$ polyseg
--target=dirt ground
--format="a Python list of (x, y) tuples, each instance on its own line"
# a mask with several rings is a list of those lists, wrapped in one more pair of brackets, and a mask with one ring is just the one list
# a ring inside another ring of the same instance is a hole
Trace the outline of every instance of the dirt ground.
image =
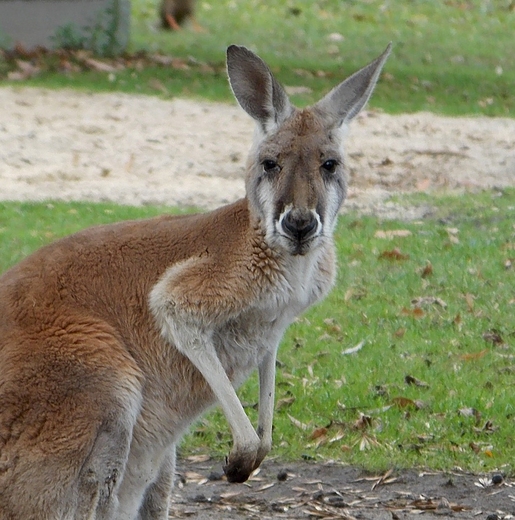
[[(251, 119), (235, 106), (175, 99), (170, 101), (122, 94), (95, 94), (37, 89), (0, 87), (0, 200), (43, 200), (47, 199), (109, 201), (125, 204), (151, 204), (186, 205), (209, 209), (235, 200), (244, 194), (243, 171), (254, 128)], [(512, 481), (497, 475), (444, 474), (407, 470), (386, 475), (366, 475), (356, 468), (308, 463), (285, 464), (267, 458), (260, 471), (248, 484), (236, 485), (221, 479), (221, 463), (181, 460), (171, 517), (196, 519), (283, 518), (394, 519), (429, 518), (515, 518), (515, 494)], [(420, 218), (417, 214), (396, 206), (389, 198), (394, 193), (417, 191), (458, 191), (515, 185), (515, 120), (495, 118), (447, 118), (427, 113), (393, 116), (366, 110), (352, 123), (347, 144), (350, 190), (344, 206), (387, 217)]]
[(485, 519), (489, 520), (515, 518), (515, 501), (514, 482), (503, 478), (501, 474), (479, 476), (460, 472), (438, 473), (427, 471), (395, 471), (382, 475), (367, 474), (356, 468), (335, 464), (293, 463), (265, 460), (257, 474), (244, 484), (229, 484), (222, 476), (222, 463), (208, 460), (204, 462), (181, 460), (178, 465), (178, 482), (173, 497), (171, 518), (186, 518), (198, 520), (218, 519), (233, 520), (245, 518), (262, 520), (318, 518), (322, 519), (369, 520), (447, 519)]
[[(253, 121), (237, 106), (178, 99), (168, 101), (150, 97), (119, 94), (97, 94), (10, 87), (0, 89), (0, 200), (40, 200), (48, 198), (67, 200), (113, 201), (124, 204), (151, 204), (187, 205), (210, 209), (235, 200), (244, 194), (243, 172), (253, 130)], [(472, 190), (490, 186), (502, 187), (515, 183), (515, 119), (487, 118), (448, 118), (426, 113), (394, 116), (365, 110), (352, 122), (346, 147), (349, 173), (349, 196), (344, 207), (364, 210), (384, 216), (408, 217), (388, 200), (390, 194), (406, 191)]]

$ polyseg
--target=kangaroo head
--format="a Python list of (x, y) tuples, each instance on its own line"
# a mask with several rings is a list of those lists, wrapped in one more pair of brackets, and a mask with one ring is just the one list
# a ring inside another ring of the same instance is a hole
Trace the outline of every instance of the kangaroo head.
[(368, 101), (390, 51), (391, 45), (375, 60), (338, 85), (314, 106), (301, 110), (294, 107), (266, 64), (256, 55), (244, 47), (232, 45), (227, 49), (227, 70), (232, 90), (239, 104), (257, 122), (254, 143), (249, 158), (246, 181), (246, 189), (251, 211), (262, 225), (269, 244), (281, 248), (294, 255), (304, 255), (332, 235), (339, 209), (346, 195), (346, 175), (343, 151), (343, 142), (347, 123), (354, 118)]

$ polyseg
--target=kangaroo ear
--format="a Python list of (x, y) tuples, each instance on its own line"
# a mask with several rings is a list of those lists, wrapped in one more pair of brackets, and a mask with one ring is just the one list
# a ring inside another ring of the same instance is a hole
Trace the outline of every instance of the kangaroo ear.
[(382, 54), (369, 64), (354, 74), (334, 88), (314, 106), (335, 126), (339, 126), (352, 120), (366, 104), (372, 93), (385, 62), (389, 55), (391, 50), (391, 42)]
[(227, 48), (227, 70), (230, 84), (236, 99), (242, 108), (261, 125), (263, 130), (266, 134), (275, 128), (291, 114), (292, 106), (284, 90), (274, 77), (267, 65), (256, 55), (246, 48), (241, 46), (232, 45)]

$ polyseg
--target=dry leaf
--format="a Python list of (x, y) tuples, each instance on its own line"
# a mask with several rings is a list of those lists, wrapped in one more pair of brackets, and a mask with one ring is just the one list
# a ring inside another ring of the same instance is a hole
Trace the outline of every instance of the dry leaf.
[(260, 478), (258, 478), (258, 476), (261, 472), (262, 468), (260, 466), (253, 471), (252, 472), (249, 477), (249, 480), (258, 481), (263, 480)]
[(474, 302), (475, 296), (469, 293), (465, 294), (465, 301), (466, 301), (469, 312), (473, 312), (474, 308)]
[(494, 426), (492, 422), (491, 421), (487, 421), (484, 426), (483, 429), (484, 432), (487, 432), (492, 433), (498, 430), (499, 428), (499, 427)]
[(314, 440), (326, 435), (328, 431), (328, 428), (324, 427), (318, 427), (320, 428), (315, 428), (308, 438), (310, 440)]
[(327, 318), (325, 319), (324, 320), (324, 324), (328, 327), (329, 331), (329, 332), (340, 333), (341, 333), (341, 327), (339, 326), (334, 318)]
[(354, 290), (353, 288), (349, 288), (345, 293), (344, 297), (344, 301), (347, 302), (354, 297)]
[(112, 65), (102, 61), (91, 58), (87, 58), (83, 61), (88, 67), (96, 71), (103, 72), (116, 72), (118, 69)]
[(275, 485), (275, 482), (270, 482), (272, 483), (265, 484), (262, 486), (254, 490), (257, 492), (261, 492), (266, 490), (269, 489)]
[(412, 235), (412, 232), (408, 230), (399, 229), (397, 230), (379, 230), (375, 232), (374, 236), (375, 238), (388, 239), (398, 237), (402, 238), (407, 237)]
[(355, 444), (359, 444), (359, 449), (360, 451), (364, 451), (380, 446), (380, 444), (375, 437), (364, 433), (362, 436)]
[(211, 459), (210, 455), (206, 454), (201, 454), (197, 455), (187, 456), (186, 459), (187, 460), (194, 463), (200, 463), (209, 461)]
[(168, 90), (161, 80), (160, 80), (156, 78), (150, 78), (148, 82), (149, 87), (164, 94), (168, 94)]
[(474, 485), (481, 488), (486, 488), (492, 486), (493, 484), (492, 480), (489, 478), (482, 477), (484, 478), (478, 478), (478, 482), (474, 482)]
[(461, 355), (460, 358), (461, 359), (466, 361), (475, 360), (479, 359), (486, 355), (489, 351), (486, 349), (483, 350), (475, 353), (465, 354)]
[(362, 289), (354, 288), (349, 288), (346, 292), (344, 296), (344, 301), (348, 301), (352, 299), (359, 300), (363, 298), (367, 295), (366, 290)]
[(220, 497), (224, 499), (229, 499), (240, 495), (244, 492), (240, 490), (238, 491), (231, 491), (223, 493), (220, 494)]
[(314, 442), (308, 444), (307, 446), (317, 448), (328, 443), (328, 439), (327, 435), (323, 435), (314, 440)]
[(372, 426), (372, 417), (364, 414), (360, 412), (360, 415), (353, 425), (353, 429), (358, 430), (364, 431), (365, 430)]
[(343, 438), (344, 438), (345, 434), (344, 430), (343, 429), (339, 429), (336, 434), (331, 437), (328, 442), (331, 443), (337, 442)]
[(355, 347), (353, 347), (346, 349), (341, 352), (342, 355), (346, 355), (353, 354), (357, 352), (362, 349), (365, 344), (365, 340), (360, 341)]
[(149, 57), (151, 61), (152, 61), (156, 64), (167, 66), (171, 65), (172, 62), (174, 58), (170, 56), (158, 54), (154, 54)]
[(401, 338), (405, 335), (406, 331), (406, 328), (403, 328), (401, 327), (394, 332), (394, 336), (400, 338)]
[(501, 335), (498, 330), (492, 329), (490, 330), (485, 332), (482, 337), (485, 341), (489, 341), (493, 343), (495, 345), (499, 345), (504, 344), (504, 341)]
[(291, 397), (287, 397), (279, 399), (276, 404), (276, 410), (278, 411), (282, 409), (282, 408), (286, 408), (290, 406), (294, 403), (296, 399), (295, 396), (289, 396)]
[(458, 410), (459, 415), (463, 416), (464, 417), (474, 417), (476, 421), (476, 425), (480, 421), (481, 417), (481, 413), (476, 409), (472, 407), (466, 407)]
[(477, 444), (476, 443), (471, 441), (470, 443), (469, 441), (469, 448), (475, 453), (480, 453), (481, 451), (481, 447)]
[(400, 408), (413, 408), (417, 410), (424, 408), (424, 404), (422, 401), (418, 400), (414, 400), (404, 397), (400, 396), (392, 399), (392, 403), (395, 405)]
[(173, 58), (171, 62), (171, 67), (177, 70), (188, 70), (191, 68), (189, 64), (183, 59), (177, 58)]
[(415, 306), (415, 307), (419, 307), (431, 305), (438, 305), (442, 307), (442, 308), (446, 308), (447, 306), (446, 302), (441, 299), (442, 298), (431, 296), (424, 296), (422, 297), (418, 297), (411, 300), (411, 304)]
[(446, 232), (447, 230), (449, 244), (459, 244), (460, 242), (458, 236), (459, 230), (456, 228), (446, 228)]
[(410, 375), (405, 375), (405, 380), (406, 384), (426, 388), (430, 387), (429, 386), (429, 384), (414, 377)]
[(433, 267), (430, 261), (427, 261), (426, 266), (422, 269), (421, 273), (421, 277), (424, 278), (426, 278), (432, 275), (433, 273)]
[(389, 477), (392, 475), (393, 471), (392, 469), (389, 469), (386, 473), (379, 478), (373, 485), (371, 489), (374, 490), (378, 487), (382, 485), (392, 483), (398, 480), (396, 479), (390, 479)]
[(19, 70), (9, 72), (7, 76), (9, 80), (20, 81), (26, 80), (31, 78), (35, 76), (41, 72), (40, 67), (36, 66), (29, 62), (20, 60), (15, 61)]
[(404, 308), (401, 310), (401, 314), (405, 316), (412, 316), (418, 319), (422, 318), (425, 314), (423, 310), (418, 307), (413, 308), (415, 309), (410, 309)]
[(289, 418), (293, 425), (300, 429), (305, 431), (309, 429), (309, 425), (303, 423), (289, 414), (287, 414)]
[(484, 425), (482, 428), (474, 428), (475, 433), (483, 433), (492, 434), (498, 431), (499, 427), (494, 425), (492, 421), (488, 420)]
[(409, 259), (409, 255), (405, 254), (402, 253), (399, 248), (395, 248), (391, 250), (384, 251), (379, 255), (379, 259), (383, 259), (393, 261), (403, 261)]
[(205, 480), (205, 476), (196, 472), (190, 471), (186, 471), (184, 474), (185, 479), (189, 482), (193, 482), (197, 483), (202, 481)]

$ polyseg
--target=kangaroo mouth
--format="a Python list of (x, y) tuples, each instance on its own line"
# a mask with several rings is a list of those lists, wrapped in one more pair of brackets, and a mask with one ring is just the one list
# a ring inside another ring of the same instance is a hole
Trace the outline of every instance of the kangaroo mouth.
[(291, 255), (296, 256), (303, 256), (313, 249), (313, 243), (315, 242), (316, 236), (312, 236), (308, 238), (299, 239), (299, 238), (288, 236), (284, 234), (280, 234), (286, 241), (288, 250)]
[(308, 247), (303, 247), (302, 245), (298, 245), (292, 252), (292, 255), (295, 256), (304, 256), (309, 252), (310, 248)]

